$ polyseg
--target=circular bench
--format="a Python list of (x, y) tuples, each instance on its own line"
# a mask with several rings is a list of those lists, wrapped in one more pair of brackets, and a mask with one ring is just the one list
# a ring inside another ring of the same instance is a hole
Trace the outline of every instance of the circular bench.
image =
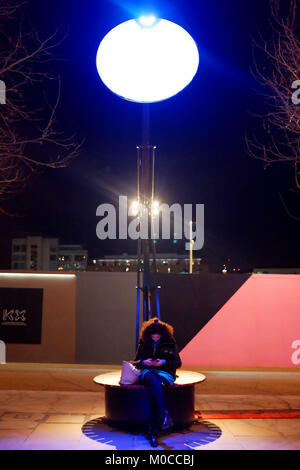
[[(96, 383), (105, 387), (105, 417), (108, 422), (116, 426), (125, 424), (144, 423), (148, 421), (150, 413), (150, 388), (140, 384), (130, 385), (120, 385), (119, 382), (121, 374), (121, 369), (116, 371), (103, 374), (97, 376), (92, 380)], [(194, 420), (194, 389), (195, 385), (202, 382), (206, 379), (205, 375), (195, 372), (182, 370), (177, 372), (176, 380), (173, 386), (165, 386), (164, 391), (167, 409), (172, 417), (175, 427), (185, 427), (191, 424)]]

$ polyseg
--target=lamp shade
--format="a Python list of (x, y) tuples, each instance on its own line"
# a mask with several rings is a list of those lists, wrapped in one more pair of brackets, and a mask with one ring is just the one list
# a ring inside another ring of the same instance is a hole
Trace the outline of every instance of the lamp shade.
[(113, 28), (101, 41), (97, 54), (97, 66), (98, 72), (104, 84), (113, 92), (127, 100), (143, 103), (162, 101), (175, 95), (182, 90), (191, 82), (197, 71), (199, 63), (199, 53), (195, 42), (188, 32), (176, 24), (167, 20), (151, 17), (147, 18), (143, 17), (139, 20), (129, 20)]

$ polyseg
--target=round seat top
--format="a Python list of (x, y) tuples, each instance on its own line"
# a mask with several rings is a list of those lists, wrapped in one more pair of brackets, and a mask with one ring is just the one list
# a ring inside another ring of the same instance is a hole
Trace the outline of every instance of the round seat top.
[[(176, 372), (177, 376), (174, 385), (182, 386), (193, 385), (201, 382), (205, 380), (206, 376), (200, 373), (189, 371), (181, 370)], [(112, 372), (101, 374), (97, 376), (92, 380), (99, 385), (107, 386), (116, 387), (130, 387), (130, 385), (120, 385), (121, 369)], [(132, 387), (136, 387), (139, 385), (132, 385)]]

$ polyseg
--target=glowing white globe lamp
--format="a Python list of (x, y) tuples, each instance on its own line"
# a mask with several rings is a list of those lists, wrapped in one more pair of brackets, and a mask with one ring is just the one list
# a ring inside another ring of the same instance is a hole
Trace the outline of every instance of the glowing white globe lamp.
[(143, 103), (150, 103), (165, 100), (177, 94), (191, 82), (197, 71), (199, 63), (199, 53), (195, 42), (188, 32), (173, 22), (151, 16), (142, 16), (136, 20), (129, 20), (113, 28), (103, 39), (100, 44), (97, 55), (97, 66), (98, 72), (104, 84), (114, 93), (128, 100)]
[(152, 27), (157, 20), (157, 18), (153, 15), (149, 15), (151, 16), (144, 16), (140, 17), (137, 21), (139, 22), (141, 26), (148, 27)]

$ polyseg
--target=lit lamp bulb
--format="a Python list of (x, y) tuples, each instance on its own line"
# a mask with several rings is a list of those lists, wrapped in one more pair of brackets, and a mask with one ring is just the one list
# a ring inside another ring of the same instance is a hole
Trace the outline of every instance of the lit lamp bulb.
[(157, 201), (153, 201), (151, 209), (151, 212), (153, 216), (157, 216), (159, 213), (159, 202)]
[(134, 201), (134, 203), (133, 201), (130, 208), (130, 212), (129, 215), (133, 216), (137, 216), (139, 212), (140, 205), (138, 201)]
[(149, 27), (153, 26), (157, 19), (155, 19), (157, 18), (153, 15), (149, 16), (143, 16), (138, 19), (138, 23), (139, 22), (141, 26), (145, 27)]
[(151, 103), (168, 99), (183, 90), (192, 80), (198, 70), (199, 60), (199, 54), (197, 46), (194, 40), (187, 31), (180, 26), (168, 20), (157, 18), (153, 15), (145, 16), (120, 23), (105, 35), (99, 46), (96, 59), (98, 72), (103, 83), (114, 93), (127, 100), (142, 103)]

